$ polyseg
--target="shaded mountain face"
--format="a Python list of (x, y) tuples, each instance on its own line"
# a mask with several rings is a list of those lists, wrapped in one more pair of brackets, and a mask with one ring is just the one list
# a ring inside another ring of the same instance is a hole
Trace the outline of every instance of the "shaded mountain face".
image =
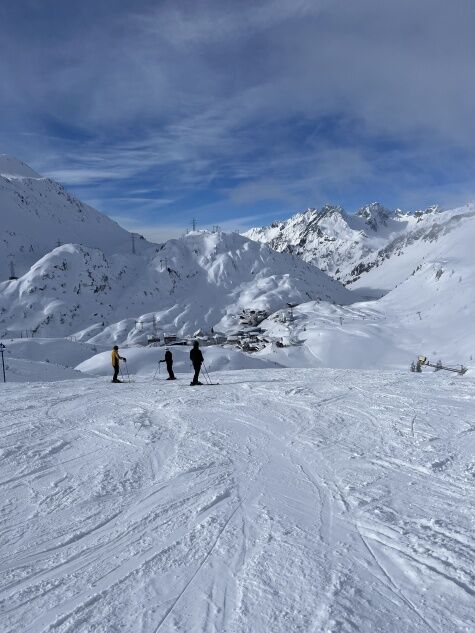
[[(43, 178), (21, 161), (6, 155), (0, 155), (0, 282), (10, 277), (12, 264), (16, 276), (21, 276), (38, 260), (60, 244), (69, 243), (81, 244), (100, 249), (107, 253), (112, 253), (127, 249), (131, 250), (131, 235), (112, 220), (70, 194), (59, 184), (48, 178)], [(145, 240), (137, 238), (136, 248), (146, 249)]]
[[(251, 239), (268, 244), (276, 250), (290, 252), (315, 265), (328, 274), (348, 285), (354, 284), (375, 288), (370, 278), (366, 277), (367, 273), (395, 256), (400, 257), (406, 247), (420, 240), (434, 240), (452, 230), (457, 224), (456, 216), (474, 213), (471, 205), (460, 209), (442, 211), (436, 206), (412, 213), (399, 210), (390, 211), (377, 202), (361, 207), (354, 215), (349, 215), (340, 206), (326, 205), (321, 210), (311, 209), (297, 214), (285, 221), (274, 223), (267, 227), (251, 229), (244, 234)], [(378, 281), (378, 289), (388, 290), (404, 279), (405, 272), (402, 266), (399, 277), (396, 271), (385, 283)]]

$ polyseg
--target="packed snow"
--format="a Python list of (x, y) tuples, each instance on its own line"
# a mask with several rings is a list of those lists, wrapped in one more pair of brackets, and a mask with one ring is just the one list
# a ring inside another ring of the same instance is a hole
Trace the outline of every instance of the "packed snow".
[(261, 370), (213, 373), (220, 386), (187, 387), (187, 375), (174, 383), (150, 380), (113, 386), (104, 378), (46, 384), (2, 387), (2, 432), (0, 542), (0, 629), (5, 633), (141, 631), (145, 633), (226, 631), (230, 632), (371, 631), (382, 633), (467, 633), (475, 628), (473, 516), (475, 387), (472, 376), (454, 377), (432, 372), (421, 375), (349, 370)]

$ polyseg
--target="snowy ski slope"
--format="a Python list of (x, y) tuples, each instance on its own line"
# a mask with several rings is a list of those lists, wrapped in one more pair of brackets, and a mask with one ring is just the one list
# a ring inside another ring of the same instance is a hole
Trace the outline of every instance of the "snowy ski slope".
[(349, 370), (262, 370), (218, 373), (221, 386), (196, 388), (186, 386), (189, 375), (174, 383), (144, 381), (112, 386), (102, 378), (58, 383), (2, 386), (0, 485), (0, 629), (2, 633), (223, 632), (269, 633), (288, 632), (467, 633), (475, 628), (475, 592), (473, 522), (475, 383), (470, 374), (462, 378), (430, 372), (421, 375)]

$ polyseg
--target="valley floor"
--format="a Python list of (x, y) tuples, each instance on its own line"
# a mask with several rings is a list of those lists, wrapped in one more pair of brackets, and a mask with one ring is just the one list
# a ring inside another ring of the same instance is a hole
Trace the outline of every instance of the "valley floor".
[(474, 518), (473, 491), (475, 480), (475, 381), (471, 378), (431, 372), (421, 374), (348, 370), (284, 369), (221, 372), (219, 386), (189, 388), (189, 375), (173, 383), (145, 381), (112, 386), (106, 378), (72, 380), (59, 383), (9, 384), (1, 387), (0, 534), (0, 629), (3, 633), (62, 632), (87, 633), (244, 632), (319, 632), (442, 633), (475, 630)]

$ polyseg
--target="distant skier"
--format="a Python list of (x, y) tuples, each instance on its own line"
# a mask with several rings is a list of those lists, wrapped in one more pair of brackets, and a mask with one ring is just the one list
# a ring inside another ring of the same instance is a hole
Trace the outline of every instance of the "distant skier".
[(421, 373), (422, 371), (422, 367), (425, 363), (426, 365), (427, 358), (423, 356), (419, 356), (416, 365), (416, 372)]
[(114, 371), (112, 382), (117, 384), (123, 381), (118, 380), (119, 368), (119, 360), (126, 362), (126, 358), (119, 355), (119, 347), (115, 344), (112, 351), (112, 364)]
[(195, 340), (193, 344), (193, 348), (190, 352), (190, 359), (193, 365), (194, 370), (194, 374), (193, 381), (189, 384), (194, 385), (200, 385), (204, 384), (199, 381), (199, 375), (201, 368), (201, 366), (204, 360), (201, 350), (199, 348), (199, 342)]
[(175, 380), (176, 378), (173, 371), (173, 359), (172, 352), (167, 348), (165, 352), (165, 359), (164, 359), (169, 376), (166, 380)]

